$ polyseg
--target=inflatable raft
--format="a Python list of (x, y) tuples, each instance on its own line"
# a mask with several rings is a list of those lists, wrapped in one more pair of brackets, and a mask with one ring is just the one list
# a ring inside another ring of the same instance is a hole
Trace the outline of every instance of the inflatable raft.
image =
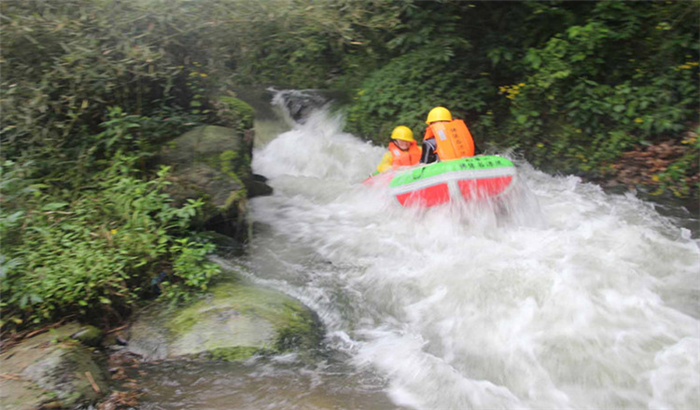
[(506, 193), (513, 186), (516, 175), (516, 170), (512, 162), (506, 158), (498, 156), (476, 156), (424, 165), (404, 170), (395, 171), (375, 176), (365, 182), (374, 185), (388, 185), (389, 192), (402, 206), (416, 206), (429, 207), (439, 205), (454, 200), (472, 201), (478, 199), (497, 197)]

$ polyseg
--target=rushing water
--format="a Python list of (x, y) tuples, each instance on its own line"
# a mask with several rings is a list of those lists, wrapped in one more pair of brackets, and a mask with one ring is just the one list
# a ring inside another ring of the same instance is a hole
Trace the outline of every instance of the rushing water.
[[(631, 195), (609, 195), (575, 177), (554, 177), (538, 171), (518, 160), (518, 187), (502, 202), (449, 205), (426, 210), (402, 208), (381, 190), (359, 184), (377, 165), (384, 151), (342, 131), (342, 120), (318, 109), (307, 120), (255, 149), (253, 170), (267, 177), (275, 195), (252, 199), (252, 216), (256, 234), (247, 259), (229, 262), (234, 268), (243, 264), (254, 279), (295, 296), (318, 312), (327, 329), (326, 345), (333, 357), (321, 363), (302, 364), (293, 359), (214, 370), (202, 377), (200, 369), (191, 372), (209, 383), (202, 393), (182, 378), (173, 384), (196, 395), (220, 397), (219, 389), (231, 396), (239, 385), (263, 392), (251, 407), (231, 405), (231, 401), (181, 408), (367, 408), (456, 409), (694, 409), (700, 407), (700, 280), (700, 249), (690, 230), (656, 212), (654, 206)], [(303, 401), (320, 391), (332, 398), (324, 406)], [(698, 221), (684, 220), (685, 227)]]

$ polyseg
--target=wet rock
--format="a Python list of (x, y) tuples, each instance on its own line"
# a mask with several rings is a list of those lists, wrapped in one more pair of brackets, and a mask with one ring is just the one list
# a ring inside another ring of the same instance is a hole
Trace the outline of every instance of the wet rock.
[(0, 363), (5, 377), (0, 380), (0, 401), (5, 409), (12, 410), (44, 408), (54, 406), (72, 407), (84, 403), (94, 403), (107, 386), (105, 374), (97, 362), (95, 352), (69, 337), (81, 329), (77, 324), (71, 324), (30, 338), (0, 354)]
[(322, 93), (314, 90), (286, 90), (277, 93), (273, 104), (284, 106), (292, 120), (300, 124), (305, 122), (311, 112), (324, 106), (329, 102), (329, 98)]
[(253, 178), (252, 182), (249, 187), (249, 197), (251, 198), (259, 196), (265, 196), (273, 194), (273, 190), (266, 182), (267, 178), (261, 175), (253, 174)]
[(158, 162), (171, 167), (170, 179), (172, 184), (167, 191), (177, 207), (190, 199), (203, 199), (205, 203), (201, 219), (194, 223), (200, 227), (213, 230), (243, 241), (247, 238), (247, 228), (245, 218), (249, 193), (259, 194), (265, 190), (253, 176), (250, 168), (253, 142), (251, 137), (237, 130), (216, 126), (203, 126), (192, 130), (166, 144), (159, 153)]
[(241, 280), (216, 285), (206, 297), (186, 307), (165, 311), (160, 307), (143, 312), (132, 327), (128, 348), (130, 352), (141, 355), (147, 359), (159, 359), (183, 357), (234, 361), (246, 359), (255, 354), (278, 353), (299, 349), (310, 349), (317, 346), (321, 337), (321, 326), (315, 314), (298, 301), (280, 292), (256, 286)]

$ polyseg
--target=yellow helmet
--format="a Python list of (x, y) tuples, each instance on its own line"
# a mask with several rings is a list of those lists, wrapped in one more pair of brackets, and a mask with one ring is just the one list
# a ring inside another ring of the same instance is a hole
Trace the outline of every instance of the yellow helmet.
[(411, 129), (405, 126), (397, 126), (392, 132), (391, 139), (401, 140), (411, 142), (415, 141)]
[(429, 113), (425, 124), (430, 124), (437, 121), (452, 121), (452, 116), (449, 110), (443, 107), (434, 107)]

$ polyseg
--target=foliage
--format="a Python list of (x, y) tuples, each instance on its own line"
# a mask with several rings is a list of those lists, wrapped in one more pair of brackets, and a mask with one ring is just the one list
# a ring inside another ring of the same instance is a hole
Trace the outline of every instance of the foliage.
[(445, 61), (442, 57), (433, 55), (428, 48), (396, 58), (381, 69), (373, 73), (363, 84), (363, 88), (358, 91), (354, 103), (348, 111), (348, 123), (352, 131), (382, 145), (386, 144), (393, 128), (397, 125), (405, 125), (412, 129), (415, 135), (421, 135), (424, 129), (427, 112), (433, 107), (439, 105), (453, 107), (453, 115), (463, 118), (467, 112), (481, 111), (485, 109), (487, 96), (493, 93), (493, 87), (487, 79), (482, 77), (468, 78), (466, 72), (460, 69), (450, 70), (453, 65), (449, 58)]
[(659, 186), (654, 194), (659, 195), (667, 191), (678, 197), (688, 197), (694, 189), (696, 193), (700, 191), (700, 177), (698, 177), (698, 169), (700, 166), (700, 140), (698, 136), (700, 129), (696, 129), (695, 132), (689, 132), (680, 143), (689, 147), (681, 157), (674, 161), (664, 170), (654, 175), (652, 178), (659, 182)]
[(546, 148), (546, 155), (534, 155), (536, 163), (554, 157), (569, 170), (590, 171), (597, 165), (614, 159), (640, 141), (659, 135), (680, 135), (688, 126), (687, 122), (697, 118), (697, 61), (687, 61), (690, 56), (697, 55), (697, 43), (692, 32), (684, 30), (681, 23), (675, 30), (663, 21), (680, 18), (693, 5), (657, 4), (634, 5), (627, 3), (602, 2), (596, 5), (585, 25), (572, 25), (549, 40), (542, 47), (529, 49), (523, 60), (528, 74), (517, 92), (506, 89), (507, 97), (511, 100), (509, 127), (514, 130), (505, 141), (509, 145), (515, 144), (529, 151)]
[(400, 12), (401, 24), (397, 26), (396, 33), (387, 45), (390, 52), (398, 55), (381, 68), (373, 72), (362, 84), (348, 112), (348, 124), (351, 131), (381, 145), (385, 144), (392, 129), (399, 124), (408, 126), (419, 136), (424, 129), (425, 116), (431, 108), (439, 105), (451, 107), (456, 118), (483, 111), (486, 104), (485, 97), (494, 93), (494, 88), (489, 79), (480, 72), (471, 70), (473, 64), (466, 58), (472, 48), (471, 42), (459, 31), (462, 20), (460, 14), (464, 5), (457, 2), (442, 1), (432, 2), (422, 2), (408, 1)]
[(162, 282), (161, 289), (163, 297), (173, 302), (192, 299), (192, 290), (206, 290), (209, 283), (212, 277), (220, 273), (220, 268), (217, 264), (210, 262), (205, 262), (206, 255), (213, 252), (216, 247), (213, 243), (202, 243), (194, 241), (192, 238), (181, 238), (175, 240), (170, 247), (169, 251), (174, 257), (172, 264), (172, 279)]
[(133, 170), (136, 157), (126, 157), (117, 152), (107, 169), (93, 176), (92, 185), (76, 192), (58, 190), (43, 184), (31, 184), (32, 165), (6, 162), (3, 167), (3, 206), (0, 214), (3, 256), (0, 288), (2, 295), (3, 324), (37, 323), (67, 315), (74, 315), (91, 320), (114, 317), (128, 311), (137, 297), (149, 291), (144, 285), (163, 272), (167, 272), (168, 290), (165, 297), (180, 298), (186, 289), (205, 289), (210, 278), (218, 272), (218, 266), (204, 259), (214, 245), (199, 243), (181, 236), (203, 202), (191, 200), (181, 208), (170, 207), (168, 196), (161, 191), (166, 184), (167, 168), (162, 169), (154, 180), (147, 181), (139, 178)]
[(216, 68), (195, 66), (198, 60), (206, 60), (213, 51), (209, 48), (197, 48), (192, 33), (205, 30), (206, 12), (194, 20), (190, 18), (195, 5), (183, 0), (176, 5), (163, 1), (135, 1), (115, 2), (99, 0), (70, 0), (58, 2), (37, 0), (30, 2), (3, 2), (0, 6), (2, 13), (0, 60), (3, 72), (0, 94), (3, 116), (3, 127), (0, 133), (4, 157), (10, 159), (28, 155), (52, 163), (50, 168), (76, 160), (95, 142), (93, 137), (113, 138), (107, 135), (100, 135), (100, 125), (110, 114), (109, 107), (119, 107), (124, 113), (158, 119), (188, 114), (202, 117), (205, 106), (196, 110), (189, 105), (203, 95), (211, 79), (204, 71), (216, 72)]
[(230, 57), (229, 66), (235, 67), (234, 81), (245, 84), (272, 84), (280, 86), (313, 88), (326, 87), (333, 83), (347, 89), (356, 84), (383, 61), (387, 43), (391, 34), (399, 25), (398, 15), (407, 5), (402, 2), (387, 0), (282, 0), (264, 1), (235, 2), (235, 8), (228, 7), (220, 12), (232, 16), (222, 27), (228, 35), (222, 46)]

